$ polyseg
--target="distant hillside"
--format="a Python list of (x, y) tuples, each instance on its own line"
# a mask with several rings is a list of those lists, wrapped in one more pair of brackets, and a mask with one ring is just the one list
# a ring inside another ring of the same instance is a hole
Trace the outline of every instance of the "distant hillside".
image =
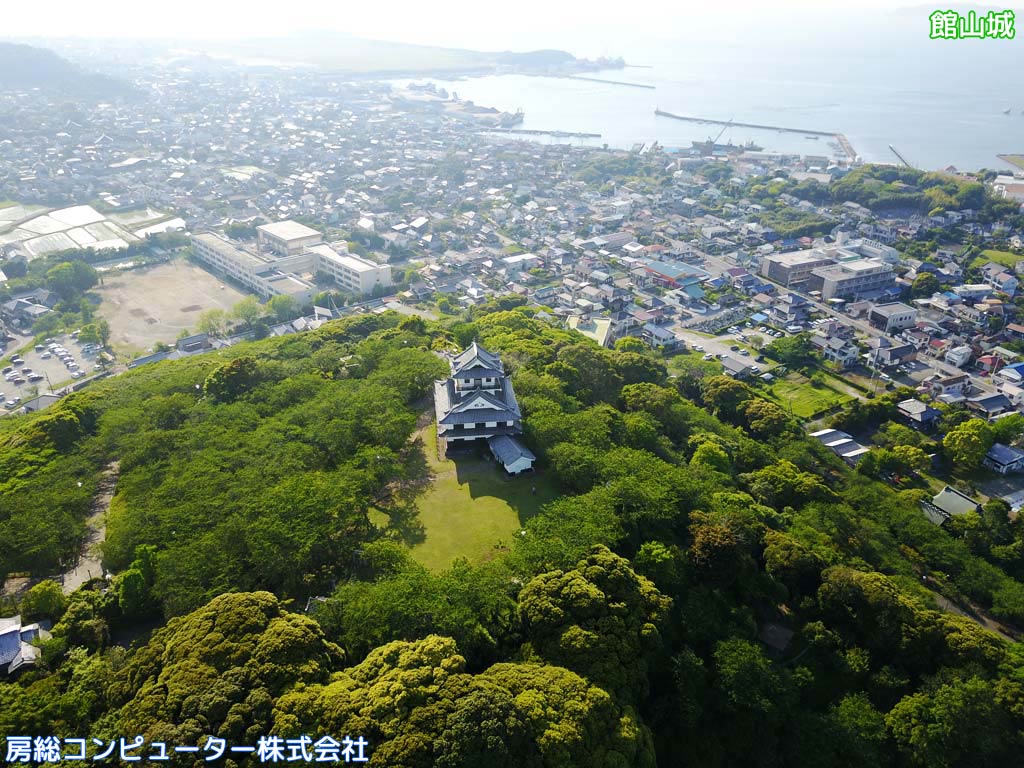
[(89, 97), (106, 98), (131, 94), (132, 89), (130, 85), (107, 76), (83, 71), (50, 50), (22, 44), (0, 42), (0, 88), (9, 89), (39, 88), (51, 91)]
[(245, 63), (276, 63), (312, 66), (325, 70), (365, 76), (437, 74), (482, 72), (511, 67), (529, 72), (543, 72), (555, 69), (578, 71), (595, 68), (592, 63), (577, 59), (566, 51), (548, 49), (525, 52), (489, 52), (392, 42), (351, 37), (334, 32), (316, 31), (276, 38), (260, 38), (202, 43), (203, 52), (216, 55), (226, 55)]

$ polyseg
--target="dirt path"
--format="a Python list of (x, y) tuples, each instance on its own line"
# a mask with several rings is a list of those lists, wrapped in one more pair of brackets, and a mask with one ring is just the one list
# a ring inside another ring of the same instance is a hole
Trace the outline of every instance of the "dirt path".
[(976, 606), (970, 605), (970, 610), (966, 610), (959, 605), (940, 594), (934, 592), (937, 605), (945, 611), (966, 617), (988, 630), (1011, 642), (1015, 642), (1016, 638), (1009, 634), (1003, 625), (978, 610)]
[(77, 563), (74, 567), (63, 574), (63, 589), (66, 595), (72, 593), (89, 580), (103, 575), (99, 545), (105, 540), (106, 524), (106, 515), (115, 492), (119, 469), (119, 462), (110, 462), (105, 469), (97, 486), (97, 492), (92, 501), (92, 513), (87, 521), (87, 534)]

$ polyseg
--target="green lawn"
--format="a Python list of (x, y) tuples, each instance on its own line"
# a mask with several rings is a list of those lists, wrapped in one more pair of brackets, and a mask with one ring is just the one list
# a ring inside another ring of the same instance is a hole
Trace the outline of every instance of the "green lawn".
[(808, 379), (798, 374), (791, 374), (783, 379), (778, 379), (764, 389), (769, 397), (799, 418), (809, 418), (815, 414), (854, 399), (848, 395), (836, 391), (826, 386), (813, 387)]
[(991, 262), (995, 262), (1011, 268), (1019, 261), (1024, 259), (1024, 256), (1005, 251), (986, 249), (972, 262), (972, 266), (978, 267)]
[(411, 554), (415, 560), (432, 570), (442, 570), (462, 556), (472, 562), (488, 561), (510, 544), (527, 519), (535, 514), (541, 506), (557, 497), (559, 493), (551, 476), (537, 473), (510, 478), (493, 462), (473, 456), (460, 457), (455, 461), (437, 459), (435, 429), (432, 424), (423, 431), (424, 449), (433, 480), (418, 502), (419, 520), (424, 530), (424, 539), (412, 547)]

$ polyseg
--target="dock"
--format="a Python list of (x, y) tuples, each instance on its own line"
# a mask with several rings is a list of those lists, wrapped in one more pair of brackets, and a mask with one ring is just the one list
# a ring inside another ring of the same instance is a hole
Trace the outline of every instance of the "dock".
[(890, 143), (888, 146), (892, 152), (903, 164), (909, 168), (915, 167)]
[(489, 128), (479, 128), (477, 132), (492, 133), (499, 133), (529, 135), (544, 135), (562, 138), (601, 138), (602, 134), (598, 133), (575, 132), (556, 130), (524, 129), (491, 127)]
[(614, 80), (604, 79), (578, 75), (565, 75), (566, 78), (606, 84), (654, 90), (657, 87), (653, 85)]
[(856, 159), (857, 155), (848, 139), (842, 133), (812, 129), (807, 129), (773, 125), (737, 122), (732, 120), (727, 121), (679, 115), (658, 109), (655, 109), (655, 115), (691, 123), (717, 125), (721, 126), (750, 128), (754, 129), (822, 137), (835, 138), (851, 163)]

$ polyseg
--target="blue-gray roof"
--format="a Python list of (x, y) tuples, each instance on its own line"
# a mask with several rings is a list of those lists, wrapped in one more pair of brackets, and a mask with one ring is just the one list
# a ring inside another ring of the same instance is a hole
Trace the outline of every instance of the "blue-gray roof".
[(1024, 452), (1014, 447), (999, 443), (995, 443), (989, 450), (985, 457), (992, 461), (1002, 465), (1011, 464), (1024, 458)]
[(525, 446), (515, 438), (507, 435), (499, 435), (489, 439), (488, 444), (492, 452), (498, 459), (503, 464), (507, 466), (522, 458), (528, 459), (531, 462), (536, 460), (535, 455)]

